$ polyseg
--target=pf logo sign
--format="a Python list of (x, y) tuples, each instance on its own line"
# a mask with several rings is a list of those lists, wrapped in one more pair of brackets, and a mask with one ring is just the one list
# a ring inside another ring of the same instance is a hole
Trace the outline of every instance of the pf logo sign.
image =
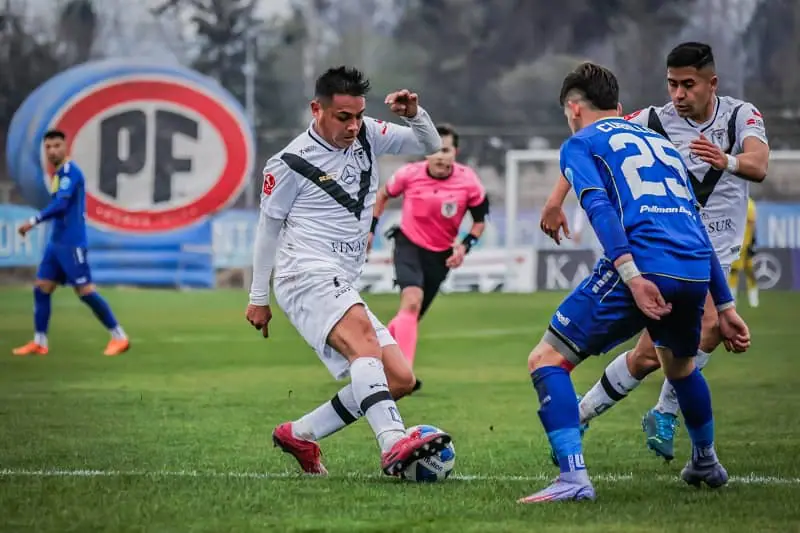
[[(51, 79), (28, 98), (45, 110), (33, 125), (37, 133), (21, 141), (23, 148), (36, 155), (9, 167), (27, 199), (35, 205), (42, 204), (42, 190), (48, 191), (51, 172), (42, 148), (41, 137), (47, 129), (55, 128), (66, 132), (70, 157), (83, 169), (86, 180), (86, 214), (91, 223), (113, 230), (138, 233), (164, 232), (189, 226), (224, 208), (237, 197), (250, 177), (254, 161), (254, 144), (251, 131), (240, 105), (214, 81), (188, 69), (111, 60), (81, 65)], [(18, 112), (30, 127), (33, 113), (26, 110), (27, 100)], [(37, 171), (29, 175), (32, 166)]]

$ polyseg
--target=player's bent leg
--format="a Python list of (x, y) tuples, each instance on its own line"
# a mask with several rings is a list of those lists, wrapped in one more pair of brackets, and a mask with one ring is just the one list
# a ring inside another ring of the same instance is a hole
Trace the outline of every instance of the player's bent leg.
[(692, 357), (676, 357), (668, 347), (662, 346), (658, 350), (664, 372), (676, 392), (688, 433), (692, 442), (692, 456), (681, 472), (682, 479), (688, 483), (699, 487), (703, 482), (713, 489), (728, 483), (728, 474), (717, 458), (714, 446), (714, 423), (710, 390), (705, 379), (696, 366)]
[(404, 424), (394, 400), (390, 392), (382, 358), (382, 353), (375, 328), (363, 304), (356, 304), (349, 308), (328, 335), (327, 343), (349, 361), (352, 390), (356, 402), (372, 428), (382, 452), (382, 468), (385, 474), (395, 476), (400, 474), (412, 463), (418, 459), (434, 455), (443, 449), (451, 440), (450, 436), (442, 432), (427, 434), (406, 434)]
[(79, 297), (92, 311), (96, 317), (106, 328), (110, 332), (111, 338), (104, 352), (105, 356), (117, 356), (127, 351), (130, 347), (130, 342), (121, 326), (119, 324), (106, 300), (97, 292), (94, 284), (90, 283), (75, 286), (75, 292)]
[(579, 406), (581, 423), (585, 424), (608, 410), (628, 396), (628, 394), (638, 387), (642, 380), (660, 366), (649, 336), (645, 330), (640, 336), (635, 347), (631, 350), (621, 353), (607, 366), (601, 378), (582, 398)]
[(382, 358), (390, 392), (395, 401), (397, 401), (409, 395), (415, 390), (416, 378), (410, 364), (397, 344), (389, 344), (382, 347)]
[[(331, 399), (296, 421), (283, 423), (273, 431), (273, 442), (285, 452), (293, 455), (305, 473), (325, 476), (328, 472), (321, 460), (322, 453), (318, 444), (320, 440), (337, 432), (362, 417), (362, 413), (353, 393), (352, 385), (348, 384)], [(415, 380), (413, 372), (397, 345), (390, 339), (382, 339), (379, 333), (379, 341), (382, 345), (382, 357), (390, 392), (396, 401), (411, 393)]]
[(401, 289), (400, 306), (397, 313), (387, 326), (391, 334), (396, 340), (400, 350), (412, 367), (415, 358), (418, 336), (418, 325), (421, 307), (423, 299), (423, 291), (421, 287), (415, 286), (406, 286)]
[(47, 335), (51, 313), (51, 296), (58, 284), (55, 281), (44, 279), (37, 279), (34, 284), (33, 294), (34, 300), (34, 336), (33, 340), (23, 345), (12, 350), (12, 354), (16, 356), (39, 355), (46, 355), (49, 351)]
[[(647, 436), (647, 446), (669, 462), (674, 456), (674, 439), (675, 431), (678, 425), (679, 402), (675, 391), (668, 378), (665, 377), (656, 406), (645, 414), (642, 421), (642, 426)], [(707, 365), (711, 354), (721, 342), (721, 336), (718, 325), (718, 315), (711, 296), (707, 294), (705, 302), (701, 324), (700, 345), (694, 358), (694, 364), (700, 371)]]
[(560, 474), (556, 481), (546, 488), (527, 497), (520, 499), (518, 503), (535, 503), (551, 501), (578, 500), (594, 500), (595, 493), (587, 472), (583, 458), (578, 408), (575, 398), (575, 393), (568, 370), (578, 364), (581, 360), (564, 339), (560, 338), (552, 330), (548, 330), (545, 336), (529, 355), (528, 367), (534, 387), (538, 395), (540, 407), (538, 414), (560, 467)]

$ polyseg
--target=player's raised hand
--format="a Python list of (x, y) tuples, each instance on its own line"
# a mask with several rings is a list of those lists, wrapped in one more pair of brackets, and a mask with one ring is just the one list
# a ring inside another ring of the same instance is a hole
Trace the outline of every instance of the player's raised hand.
[(652, 282), (639, 275), (633, 278), (628, 282), (628, 286), (633, 296), (638, 308), (650, 319), (657, 320), (671, 312), (672, 308), (671, 303), (667, 303), (664, 299), (657, 286)]
[(563, 228), (563, 233), (566, 238), (571, 238), (568, 222), (565, 214), (560, 205), (552, 205), (546, 204), (542, 210), (540, 222), (540, 229), (560, 246), (561, 239), (561, 232)]
[(726, 350), (730, 352), (739, 353), (745, 352), (750, 347), (751, 341), (749, 329), (745, 322), (738, 314), (734, 308), (729, 308), (719, 314), (719, 322), (720, 330)]
[(406, 89), (405, 89), (388, 94), (385, 99), (385, 102), (389, 107), (391, 111), (401, 117), (412, 118), (418, 113), (418, 95)]
[(261, 306), (249, 304), (246, 311), (246, 318), (251, 325), (256, 329), (261, 331), (264, 338), (269, 338), (269, 332), (268, 325), (272, 317), (271, 309), (269, 305)]
[(703, 135), (690, 143), (690, 149), (692, 153), (703, 161), (709, 164), (715, 169), (722, 170), (726, 168), (728, 164), (728, 160), (725, 153), (717, 146), (710, 141)]

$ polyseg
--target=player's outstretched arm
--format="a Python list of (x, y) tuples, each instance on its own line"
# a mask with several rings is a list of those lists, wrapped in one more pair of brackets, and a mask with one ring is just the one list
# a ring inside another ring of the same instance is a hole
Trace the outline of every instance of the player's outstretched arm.
[(61, 216), (66, 211), (69, 206), (70, 199), (74, 193), (78, 183), (78, 177), (72, 177), (66, 176), (61, 178), (58, 191), (45, 208), (18, 229), (18, 232), (23, 236), (39, 223)]
[(437, 152), (441, 147), (441, 139), (431, 118), (428, 114), (419, 104), (419, 99), (418, 95), (407, 90), (401, 90), (387, 95), (385, 102), (392, 112), (403, 119), (407, 126), (402, 126), (397, 124), (380, 122), (368, 119), (366, 122), (373, 132), (374, 149), (377, 155), (385, 154), (404, 155), (428, 155)]

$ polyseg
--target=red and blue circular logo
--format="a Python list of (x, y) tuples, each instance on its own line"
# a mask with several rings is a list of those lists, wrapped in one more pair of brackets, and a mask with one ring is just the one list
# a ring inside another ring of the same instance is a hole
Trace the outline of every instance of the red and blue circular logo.
[[(79, 66), (52, 79), (31, 95), (37, 105), (24, 104), (17, 113), (25, 115), (27, 134), (19, 134), (13, 139), (24, 146), (22, 152), (34, 155), (9, 164), (9, 169), (32, 204), (42, 204), (42, 193), (48, 193), (51, 171), (44, 155), (41, 139), (47, 128), (65, 131), (70, 157), (83, 171), (86, 182), (86, 213), (90, 223), (112, 230), (139, 233), (165, 232), (189, 226), (224, 208), (236, 199), (251, 176), (255, 157), (254, 143), (250, 127), (238, 102), (214, 81), (188, 69), (114, 61), (103, 61)], [(37, 167), (36, 179), (29, 178), (31, 166)], [(34, 128), (30, 122), (38, 110), (40, 116)]]

